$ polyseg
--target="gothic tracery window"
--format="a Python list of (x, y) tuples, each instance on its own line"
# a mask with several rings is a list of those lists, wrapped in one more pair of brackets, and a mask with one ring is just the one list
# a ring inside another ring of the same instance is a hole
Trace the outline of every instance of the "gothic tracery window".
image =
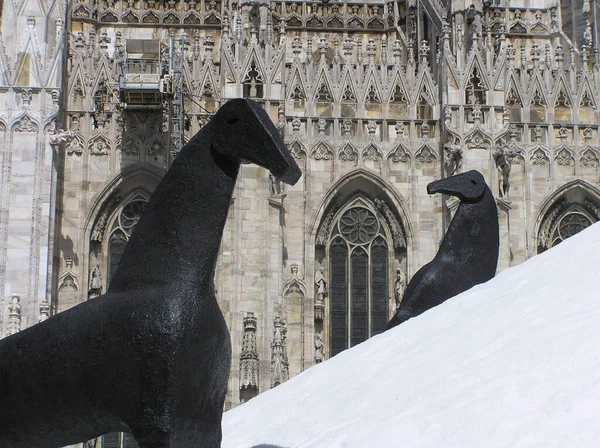
[(384, 331), (388, 321), (388, 300), (389, 252), (385, 228), (372, 210), (362, 203), (358, 203), (343, 212), (333, 227), (329, 249), (330, 279), (330, 355), (333, 356), (348, 348), (358, 344), (375, 335)]
[[(116, 216), (113, 220), (107, 243), (106, 251), (107, 255), (107, 267), (106, 278), (109, 283), (118, 266), (128, 241), (143, 212), (146, 202), (146, 198), (138, 197), (128, 202), (121, 208), (117, 208)], [(138, 445), (131, 434), (116, 432), (101, 436), (95, 441), (89, 441), (85, 446), (92, 446), (98, 448), (138, 448)]]
[(108, 244), (108, 255), (109, 257), (107, 278), (110, 280), (117, 268), (123, 254), (126, 245), (132, 233), (134, 228), (141, 216), (146, 203), (144, 199), (137, 199), (126, 204), (118, 215), (113, 225)]
[(594, 223), (585, 215), (577, 211), (566, 214), (562, 217), (554, 229), (551, 238), (551, 247), (554, 247), (566, 239), (578, 233)]
[(539, 224), (537, 239), (538, 253), (541, 253), (559, 244), (565, 240), (578, 233), (595, 223), (600, 219), (600, 199), (595, 194), (588, 194), (581, 188), (574, 188), (571, 186), (570, 190), (553, 202), (547, 210)]

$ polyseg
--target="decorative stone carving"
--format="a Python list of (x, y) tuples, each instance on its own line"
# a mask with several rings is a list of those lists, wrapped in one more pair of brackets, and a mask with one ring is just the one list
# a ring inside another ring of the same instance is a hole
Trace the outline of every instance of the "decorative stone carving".
[(375, 133), (377, 132), (378, 126), (375, 120), (369, 120), (366, 126), (368, 134), (370, 137), (374, 137)]
[(126, 154), (137, 155), (145, 149), (149, 155), (155, 156), (163, 153), (164, 147), (164, 142), (162, 132), (162, 116), (158, 114), (129, 113), (124, 115), (123, 126), (124, 124), (123, 137), (121, 147), (121, 151)]
[(545, 165), (549, 164), (549, 160), (544, 151), (538, 148), (533, 153), (531, 157), (532, 164), (535, 165)]
[(286, 336), (287, 330), (285, 326), (285, 321), (279, 317), (275, 317), (274, 322), (274, 329), (271, 347), (271, 361), (272, 383), (272, 388), (286, 381), (289, 377), (289, 364), (286, 349)]
[(314, 279), (315, 287), (315, 321), (321, 321), (324, 319), (325, 299), (328, 295), (327, 284), (324, 273), (324, 267), (322, 266), (317, 269)]
[(363, 152), (362, 156), (363, 160), (366, 160), (376, 162), (381, 160), (381, 156), (379, 151), (376, 146), (372, 145), (369, 145)]
[(78, 289), (76, 276), (72, 272), (67, 272), (60, 278), (58, 290), (61, 291), (77, 291)]
[(306, 152), (304, 149), (302, 145), (298, 140), (294, 140), (293, 142), (289, 144), (288, 149), (289, 147), (290, 152), (295, 159), (301, 159), (305, 158), (306, 154)]
[(285, 106), (282, 102), (278, 107), (278, 121), (276, 125), (276, 127), (279, 132), (281, 137), (284, 138), (285, 134), (285, 126), (286, 122), (285, 115)]
[(313, 150), (312, 155), (315, 160), (331, 160), (333, 159), (333, 155), (331, 150), (328, 145), (323, 142), (319, 142)]
[(343, 161), (352, 162), (357, 161), (358, 157), (357, 153), (354, 147), (351, 143), (347, 143), (347, 144), (343, 146), (342, 150), (341, 150), (339, 158)]
[(555, 205), (552, 210), (547, 216), (544, 220), (540, 228), (538, 242), (538, 248), (546, 249), (550, 248), (552, 231), (558, 218), (564, 210), (566, 202), (565, 198), (561, 198)]
[(392, 162), (399, 163), (399, 162), (406, 163), (409, 161), (410, 157), (407, 151), (403, 145), (399, 143), (391, 154), (390, 158), (391, 158)]
[(21, 331), (21, 311), (20, 296), (17, 294), (12, 294), (10, 302), (8, 308), (9, 313), (8, 316), (8, 330), (7, 337), (18, 332)]
[(570, 152), (566, 149), (562, 148), (558, 153), (555, 158), (556, 161), (558, 165), (563, 166), (573, 166), (575, 162), (574, 161), (573, 157)]
[(510, 185), (509, 178), (511, 167), (508, 157), (510, 150), (507, 148), (497, 147), (493, 153), (493, 157), (497, 168), (498, 174), (498, 191), (499, 197), (504, 198), (508, 198)]
[(50, 297), (48, 296), (45, 300), (41, 301), (39, 305), (39, 317), (38, 322), (43, 322), (44, 321), (50, 317)]
[(342, 126), (342, 135), (346, 138), (350, 138), (352, 133), (352, 121), (347, 119), (343, 121)]
[(102, 277), (100, 265), (99, 263), (96, 263), (93, 269), (90, 274), (89, 289), (88, 295), (90, 299), (98, 296), (102, 294)]
[(564, 143), (568, 137), (569, 135), (569, 129), (564, 126), (562, 126), (558, 129), (557, 134), (557, 135), (560, 141)]
[(594, 132), (592, 128), (587, 127), (583, 129), (582, 134), (583, 139), (585, 143), (589, 143), (589, 142), (594, 136)]
[(398, 251), (402, 251), (406, 250), (406, 238), (405, 233), (400, 223), (399, 223), (391, 209), (385, 201), (377, 198), (374, 201), (376, 206), (384, 216), (389, 226), (392, 233), (393, 243), (394, 249)]
[[(50, 136), (49, 141), (50, 145), (54, 145), (56, 146), (62, 143), (68, 143), (72, 141), (75, 136), (74, 132), (69, 131), (65, 131), (61, 129), (55, 129), (53, 134)], [(67, 151), (69, 154), (69, 149)]]
[(293, 119), (291, 123), (292, 127), (293, 134), (295, 135), (299, 134), (299, 133), (301, 126), (301, 120), (297, 117)]
[(285, 297), (292, 293), (296, 293), (301, 295), (301, 301), (306, 295), (306, 289), (304, 281), (298, 275), (298, 265), (294, 263), (291, 266), (291, 276), (283, 285), (282, 289), (283, 293), (283, 297)]
[(319, 118), (317, 125), (318, 129), (318, 135), (320, 136), (324, 136), (326, 131), (327, 125), (327, 121), (323, 118)]
[(53, 90), (51, 91), (51, 95), (53, 106), (53, 107), (58, 108), (59, 108), (60, 104), (60, 91), (58, 90)]
[(437, 160), (436, 159), (435, 155), (429, 146), (423, 146), (418, 152), (416, 156), (416, 160), (421, 163), (433, 163)]
[(325, 349), (321, 333), (317, 332), (315, 335), (315, 362), (316, 364), (320, 363), (324, 360), (325, 356), (324, 351)]
[(585, 167), (594, 168), (598, 166), (598, 158), (595, 152), (592, 150), (588, 148), (588, 149), (584, 151), (580, 159), (581, 163), (581, 165)]
[(109, 147), (107, 143), (102, 139), (98, 139), (90, 145), (90, 153), (93, 155), (98, 156), (107, 155), (109, 152)]
[(394, 293), (395, 311), (399, 308), (402, 301), (403, 296), (406, 284), (406, 278), (404, 274), (400, 268), (396, 268), (396, 278), (394, 284)]
[(248, 312), (243, 320), (244, 329), (240, 359), (240, 389), (253, 389), (257, 392), (259, 388), (259, 360), (256, 335), (257, 325), (257, 320), (253, 312)]
[(430, 126), (427, 122), (423, 122), (421, 126), (421, 135), (423, 139), (427, 139), (429, 138)]
[(14, 132), (24, 132), (33, 133), (38, 132), (38, 126), (28, 115), (24, 115), (21, 119), (13, 128)]
[(31, 103), (33, 94), (32, 95), (32, 91), (30, 88), (26, 88), (21, 90), (21, 98), (23, 105), (24, 108), (29, 108)]
[(331, 209), (323, 221), (317, 233), (315, 245), (322, 248), (326, 247), (329, 235), (331, 223), (335, 214), (339, 208), (339, 204), (334, 199)]
[(92, 231), (91, 240), (98, 242), (102, 242), (106, 228), (108, 217), (108, 212), (104, 212), (100, 217), (96, 223)]
[(405, 124), (404, 123), (399, 121), (395, 125), (396, 137), (398, 140), (403, 139), (404, 139)]
[(457, 173), (460, 169), (462, 165), (463, 151), (462, 147), (460, 145), (452, 144), (447, 144), (443, 146), (444, 152), (444, 161), (445, 173), (448, 177), (453, 175)]

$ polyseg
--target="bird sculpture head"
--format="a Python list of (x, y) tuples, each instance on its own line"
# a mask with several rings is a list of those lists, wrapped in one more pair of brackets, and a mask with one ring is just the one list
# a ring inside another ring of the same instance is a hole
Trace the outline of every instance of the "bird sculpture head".
[(484, 177), (478, 171), (472, 170), (467, 172), (433, 182), (427, 185), (427, 191), (429, 194), (442, 193), (459, 198), (462, 202), (473, 203), (480, 201), (483, 197), (487, 187)]
[(295, 184), (301, 176), (301, 171), (286, 146), (270, 118), (263, 108), (257, 102), (247, 99), (233, 99), (224, 104), (213, 117), (212, 122), (210, 139), (215, 151), (227, 158), (256, 164), (269, 170), (275, 177), (284, 182), (291, 185)]

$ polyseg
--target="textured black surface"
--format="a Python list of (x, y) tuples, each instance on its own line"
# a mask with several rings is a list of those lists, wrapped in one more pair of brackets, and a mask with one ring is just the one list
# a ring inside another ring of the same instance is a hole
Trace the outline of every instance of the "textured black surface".
[(499, 252), (499, 230), (496, 204), (491, 192), (482, 175), (476, 171), (471, 171), (430, 183), (427, 188), (428, 194), (441, 193), (458, 197), (461, 202), (439, 248), (438, 252), (433, 260), (421, 268), (413, 277), (407, 287), (400, 306), (388, 324), (388, 329), (393, 327), (438, 305), (448, 299), (476, 285), (487, 281), (495, 276)]
[(107, 293), (50, 318), (44, 322), (0, 341), (0, 448), (54, 448), (83, 441), (113, 431), (131, 432), (142, 448), (181, 447), (219, 447), (221, 439), (221, 420), (231, 359), (229, 333), (215, 298), (213, 280), (218, 250), (241, 160), (247, 160), (267, 168), (282, 181), (295, 184), (301, 173), (268, 116), (258, 104), (247, 100), (232, 100), (219, 109), (218, 113), (183, 149), (154, 193), (133, 233)]

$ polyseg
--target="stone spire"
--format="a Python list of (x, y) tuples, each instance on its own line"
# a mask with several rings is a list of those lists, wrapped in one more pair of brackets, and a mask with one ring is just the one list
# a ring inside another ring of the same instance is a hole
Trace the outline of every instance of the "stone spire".
[(240, 389), (249, 389), (253, 391), (255, 396), (258, 392), (259, 386), (259, 360), (256, 335), (257, 324), (257, 320), (253, 312), (248, 312), (243, 320), (244, 328), (242, 347), (240, 358)]

